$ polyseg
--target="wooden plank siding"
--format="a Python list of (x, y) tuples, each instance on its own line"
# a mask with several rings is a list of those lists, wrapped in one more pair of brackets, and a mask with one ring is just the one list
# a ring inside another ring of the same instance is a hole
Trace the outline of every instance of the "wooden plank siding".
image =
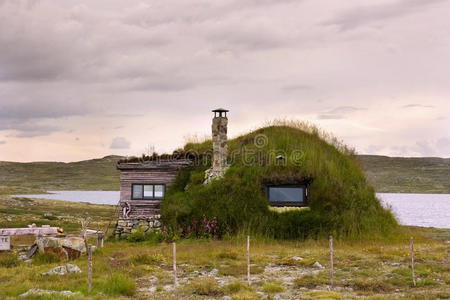
[[(174, 182), (180, 169), (190, 164), (190, 161), (184, 161), (166, 162), (129, 163), (118, 164), (117, 168), (121, 171), (120, 176), (120, 200), (119, 204), (122, 208), (129, 204), (130, 210), (128, 218), (147, 217), (155, 216), (160, 214), (160, 206), (163, 199), (141, 200), (132, 200), (132, 184), (161, 184), (166, 186), (165, 192), (167, 192), (167, 188)], [(120, 217), (124, 219), (123, 211), (121, 208)]]

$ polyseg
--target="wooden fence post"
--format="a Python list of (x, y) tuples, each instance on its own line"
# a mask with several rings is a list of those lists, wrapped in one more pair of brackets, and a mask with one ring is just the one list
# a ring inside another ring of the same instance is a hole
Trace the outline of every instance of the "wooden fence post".
[(411, 267), (412, 275), (413, 285), (416, 286), (415, 266), (415, 261), (414, 246), (414, 242), (413, 237), (410, 238), (410, 242), (411, 260)]
[(93, 270), (92, 261), (92, 250), (91, 246), (89, 246), (87, 247), (88, 261), (88, 292), (91, 293), (92, 289), (92, 274)]
[(249, 286), (251, 284), (250, 265), (250, 236), (247, 236), (247, 280)]
[(173, 242), (173, 268), (174, 284), (176, 286), (178, 286), (177, 273), (176, 256), (176, 244), (177, 243)]
[(104, 233), (97, 233), (97, 248), (99, 248), (99, 249), (104, 247)]
[(331, 288), (333, 288), (334, 282), (334, 251), (333, 242), (333, 238), (330, 234), (329, 239), (330, 257), (330, 284)]

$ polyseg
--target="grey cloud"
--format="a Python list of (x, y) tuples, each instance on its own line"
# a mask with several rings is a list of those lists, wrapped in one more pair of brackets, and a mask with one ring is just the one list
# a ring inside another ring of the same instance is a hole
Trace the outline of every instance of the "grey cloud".
[(421, 140), (417, 141), (412, 145), (407, 145), (391, 146), (390, 149), (391, 150), (390, 154), (398, 156), (405, 156), (405, 154), (410, 155), (419, 155), (425, 157), (438, 156), (442, 156), (446, 157), (450, 156), (450, 138), (443, 137), (435, 141)]
[(54, 123), (58, 119), (74, 116), (79, 116), (86, 115), (95, 111), (94, 106), (79, 101), (59, 100), (15, 100), (0, 104), (0, 131), (8, 130), (16, 132), (9, 135), (14, 137), (25, 138), (50, 135), (52, 133), (64, 130), (58, 126), (46, 124), (50, 121)]
[(363, 110), (362, 108), (351, 106), (339, 106), (327, 111), (324, 113), (317, 116), (318, 119), (345, 119), (347, 116), (347, 114), (351, 113), (356, 111)]
[(343, 119), (346, 117), (342, 115), (323, 114), (321, 114), (317, 116), (317, 119), (327, 120), (328, 119)]
[(144, 79), (139, 80), (139, 82), (131, 84), (125, 90), (145, 91), (149, 90), (150, 91), (171, 92), (174, 92), (191, 89), (195, 86), (191, 80), (181, 79), (177, 80), (174, 76), (173, 78), (160, 78), (158, 79), (154, 78)]
[(281, 89), (286, 92), (291, 92), (300, 91), (309, 90), (313, 89), (313, 87), (309, 85), (299, 84), (295, 84), (291, 85), (287, 85), (282, 87)]
[(416, 152), (423, 156), (430, 156), (435, 155), (436, 152), (435, 151), (430, 143), (426, 141), (417, 141), (414, 147), (411, 148)]
[(46, 125), (40, 124), (34, 121), (26, 121), (20, 120), (22, 121), (12, 120), (0, 120), (0, 130), (6, 130), (15, 131), (16, 133), (11, 134), (7, 136), (22, 138), (27, 138), (41, 136), (46, 136), (50, 134), (61, 130), (59, 127), (55, 126)]
[(2, 140), (0, 141), (0, 145), (2, 145), (6, 144), (6, 141)]
[(415, 104), (410, 104), (402, 106), (402, 108), (433, 108), (436, 106), (431, 105)]
[(270, 30), (264, 30), (261, 28), (234, 28), (220, 29), (220, 30), (209, 34), (209, 40), (214, 43), (215, 47), (216, 48), (223, 51), (230, 49), (237, 50), (267, 50), (281, 47), (289, 43), (289, 38)]
[(122, 137), (115, 137), (112, 141), (110, 147), (110, 149), (129, 149), (130, 147), (130, 143), (126, 138)]
[(123, 18), (124, 23), (147, 28), (151, 28), (165, 25), (182, 24), (183, 26), (196, 24), (200, 24), (211, 21), (221, 20), (235, 14), (246, 10), (250, 10), (261, 7), (266, 8), (272, 6), (279, 6), (283, 5), (303, 2), (305, 0), (234, 0), (230, 1), (215, 1), (193, 2), (184, 1), (174, 5), (166, 1), (156, 4), (158, 5), (142, 4), (127, 11), (127, 15)]
[(408, 15), (414, 13), (421, 12), (428, 7), (441, 2), (445, 2), (448, 0), (399, 0), (393, 2), (373, 5), (357, 7), (340, 14), (334, 18), (323, 23), (323, 25), (335, 25), (342, 31), (351, 30), (374, 22), (392, 19)]
[(381, 145), (374, 145), (372, 144), (367, 147), (366, 146), (365, 152), (368, 154), (378, 154), (381, 150), (385, 149), (385, 146)]
[(438, 139), (438, 140), (436, 143), (437, 149), (438, 149), (440, 153), (444, 153), (445, 155), (450, 156), (450, 138), (443, 137), (443, 138)]
[(23, 101), (17, 100), (0, 104), (0, 118), (19, 119), (53, 118), (57, 118), (78, 115), (82, 115), (92, 111), (93, 106), (62, 99), (58, 100), (42, 100), (38, 101), (33, 99)]
[(330, 114), (344, 114), (353, 112), (363, 110), (362, 108), (351, 106), (341, 106), (334, 108), (327, 112)]

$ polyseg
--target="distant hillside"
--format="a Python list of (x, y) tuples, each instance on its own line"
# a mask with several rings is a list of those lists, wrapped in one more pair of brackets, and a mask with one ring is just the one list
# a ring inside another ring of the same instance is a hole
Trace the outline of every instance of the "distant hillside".
[(120, 156), (107, 156), (100, 159), (95, 159), (69, 163), (57, 162), (36, 162), (28, 163), (6, 162), (0, 162), (0, 194), (21, 193), (31, 193), (48, 190), (119, 190), (119, 173), (116, 169), (115, 165)]
[[(0, 194), (21, 193), (31, 193), (49, 190), (119, 190), (119, 174), (115, 167), (116, 162), (121, 156), (107, 156), (103, 158), (70, 163), (50, 162), (19, 163), (15, 162), (0, 162)], [(360, 160), (367, 176), (378, 192), (440, 193), (450, 193), (450, 158), (406, 158), (366, 155), (359, 155)]]
[(359, 155), (366, 175), (378, 192), (426, 193), (450, 193), (450, 158), (423, 157), (415, 158), (389, 157), (385, 156), (365, 155)]

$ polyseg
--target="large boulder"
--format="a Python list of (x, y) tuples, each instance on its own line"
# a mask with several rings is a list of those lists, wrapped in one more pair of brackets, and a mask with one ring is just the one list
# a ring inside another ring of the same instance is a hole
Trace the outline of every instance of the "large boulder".
[(86, 253), (86, 248), (85, 243), (83, 238), (79, 237), (41, 237), (37, 239), (37, 244), (39, 248), (40, 252), (41, 251), (45, 248), (50, 247), (63, 247), (68, 248), (79, 251), (82, 253)]
[(36, 241), (40, 253), (51, 253), (56, 255), (62, 259), (66, 260), (70, 260), (78, 258), (81, 254), (86, 252), (86, 248), (85, 243), (83, 238), (79, 237), (38, 237)]

